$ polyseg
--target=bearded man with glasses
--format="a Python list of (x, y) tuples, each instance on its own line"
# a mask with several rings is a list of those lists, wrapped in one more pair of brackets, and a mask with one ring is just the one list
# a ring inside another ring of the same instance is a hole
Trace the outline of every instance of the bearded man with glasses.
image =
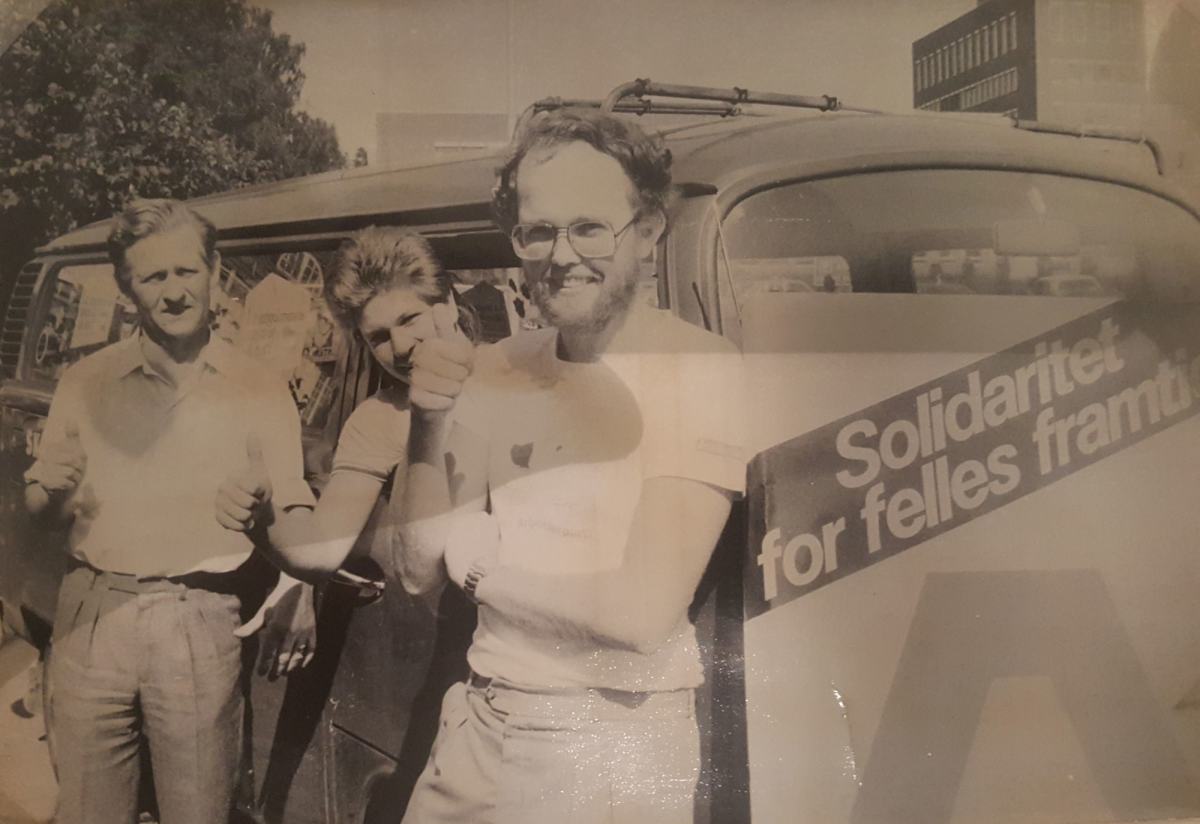
[(688, 607), (745, 477), (740, 411), (740, 356), (723, 339), (635, 300), (639, 279), (665, 229), (670, 157), (661, 143), (615, 115), (564, 109), (535, 117), (517, 138), (501, 171), (493, 200), (498, 222), (509, 234), (542, 316), (554, 326), (522, 334), (479, 352), (478, 358), (447, 312), (435, 317), (438, 335), (420, 344), (413, 358), (409, 467), (398, 520), (397, 573), (410, 593), (431, 593), (449, 580), (479, 604), (479, 624), (468, 657), (472, 675), (445, 695), (438, 738), (406, 812), (405, 822), (691, 822), (700, 756), (693, 695), (704, 675)]

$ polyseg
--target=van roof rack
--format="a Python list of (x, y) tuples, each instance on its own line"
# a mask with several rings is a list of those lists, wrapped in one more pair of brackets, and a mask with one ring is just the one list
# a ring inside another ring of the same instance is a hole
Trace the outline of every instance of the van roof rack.
[[(620, 102), (608, 110), (617, 112), (641, 115), (656, 114), (713, 115), (724, 117), (745, 114), (736, 103), (671, 103), (640, 98)], [(604, 101), (597, 99), (575, 99), (556, 97), (547, 97), (533, 103), (531, 107), (532, 111), (543, 111), (562, 108), (603, 108)]]
[(644, 99), (649, 96), (705, 101), (718, 101), (737, 106), (750, 103), (833, 111), (845, 108), (837, 98), (829, 95), (807, 96), (753, 91), (739, 87), (723, 88), (657, 83), (645, 77), (619, 85), (612, 90), (601, 105), (602, 110), (612, 111), (627, 98)]
[(1034, 132), (1079, 137), (1104, 139), (1144, 145), (1151, 153), (1159, 176), (1165, 176), (1166, 172), (1161, 148), (1155, 140), (1146, 134), (1112, 129), (1097, 129), (1071, 125), (1050, 123), (1034, 120), (1020, 119), (1013, 117), (1012, 121), (1015, 128)]
[[(549, 97), (535, 102), (520, 119), (518, 127), (534, 112), (571, 107), (599, 108), (605, 111), (642, 115), (655, 114), (704, 115), (726, 117), (750, 114), (743, 109), (744, 104), (757, 104), (828, 111), (850, 111), (879, 114), (878, 110), (846, 106), (837, 98), (829, 95), (807, 96), (753, 91), (739, 87), (723, 88), (657, 83), (645, 77), (617, 85), (603, 101)], [(685, 103), (668, 102), (651, 98), (667, 98), (689, 101)]]

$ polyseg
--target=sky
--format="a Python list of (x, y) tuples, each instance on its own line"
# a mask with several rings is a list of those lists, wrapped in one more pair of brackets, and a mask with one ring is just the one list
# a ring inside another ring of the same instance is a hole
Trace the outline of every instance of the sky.
[(911, 42), (976, 6), (974, 0), (389, 0), (253, 0), (274, 13), (274, 28), (307, 45), (302, 66), (307, 78), (300, 107), (335, 124), (342, 150), (352, 156), (361, 145), (374, 157), (376, 112), (519, 113), (526, 105), (544, 96), (602, 97), (617, 84), (643, 76), (665, 82), (839, 97), (844, 103), (889, 109), (911, 109)]

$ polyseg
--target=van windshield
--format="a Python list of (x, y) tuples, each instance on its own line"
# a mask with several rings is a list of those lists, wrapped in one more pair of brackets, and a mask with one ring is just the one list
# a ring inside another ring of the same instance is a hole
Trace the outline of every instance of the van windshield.
[(1119, 185), (1054, 175), (980, 170), (915, 170), (863, 174), (781, 185), (747, 197), (732, 210), (722, 227), (728, 278), (738, 305), (760, 293), (831, 293), (846, 292), (1017, 295), (1057, 297), (1104, 297), (1188, 301), (1200, 297), (1200, 225), (1186, 210), (1159, 197)]

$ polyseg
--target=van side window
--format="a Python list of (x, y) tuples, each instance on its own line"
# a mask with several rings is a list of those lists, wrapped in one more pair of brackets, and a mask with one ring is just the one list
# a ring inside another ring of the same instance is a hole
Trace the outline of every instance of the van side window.
[[(340, 382), (350, 377), (338, 374), (339, 359), (344, 359), (350, 342), (343, 339), (322, 297), (324, 276), (336, 253), (332, 249), (248, 254), (224, 254), (212, 305), (213, 332), (276, 369), (287, 379), (306, 431), (322, 432), (339, 393)], [(66, 264), (51, 276), (49, 301), (32, 352), (31, 373), (33, 378), (54, 384), (66, 368), (88, 354), (137, 332), (137, 310), (118, 288), (109, 263)], [(492, 342), (541, 323), (519, 269), (500, 267), (488, 269), (450, 269), (458, 296), (476, 314), (481, 340)], [(370, 386), (379, 379), (377, 374), (363, 385)]]
[(1064, 176), (983, 170), (921, 170), (862, 174), (782, 185), (750, 195), (731, 210), (722, 228), (738, 305), (762, 293), (788, 293), (816, 301), (829, 292), (872, 292), (1194, 300), (1200, 297), (1200, 285), (1194, 273), (1200, 263), (1200, 234), (1195, 217), (1169, 201), (1126, 187)]
[[(335, 395), (334, 374), (337, 355), (334, 323), (321, 295), (324, 269), (332, 257), (332, 252), (289, 252), (251, 255), (225, 255), (212, 301), (212, 325), (215, 333), (273, 367), (286, 377), (306, 428), (321, 429)], [(139, 324), (135, 308), (117, 287), (111, 263), (66, 264), (51, 277), (49, 301), (32, 351), (32, 377), (54, 383), (68, 366), (90, 353), (134, 334)]]
[(223, 258), (218, 291), (213, 297), (213, 326), (215, 333), (272, 367), (286, 377), (305, 429), (319, 429), (323, 427), (336, 394), (334, 369), (338, 358), (336, 326), (322, 296), (324, 274), (334, 256), (334, 251), (291, 251), (252, 255), (227, 255)]
[(524, 280), (520, 269), (511, 266), (479, 269), (450, 269), (459, 308), (467, 309), (473, 315), (476, 337), (482, 342), (493, 343), (518, 332), (521, 328), (535, 328), (539, 322), (537, 310), (533, 303), (528, 289), (522, 285)]
[(33, 345), (31, 369), (34, 378), (55, 382), (66, 368), (86, 355), (130, 335), (138, 327), (135, 308), (119, 290), (110, 263), (96, 264), (67, 265), (60, 268), (49, 285), (49, 302)]

